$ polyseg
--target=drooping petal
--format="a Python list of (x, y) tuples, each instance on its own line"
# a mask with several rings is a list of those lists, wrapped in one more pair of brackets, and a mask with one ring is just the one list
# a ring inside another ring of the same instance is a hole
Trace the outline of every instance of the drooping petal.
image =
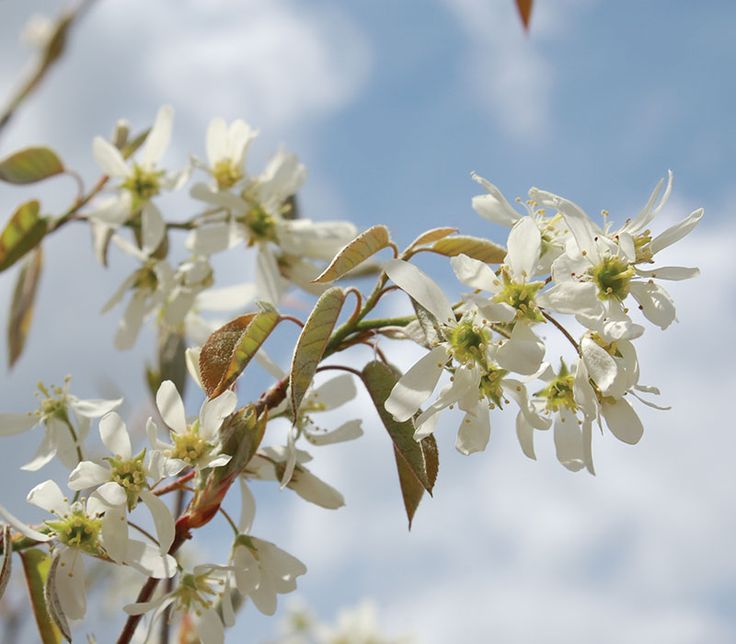
[(455, 317), (450, 304), (440, 287), (422, 271), (414, 265), (400, 259), (394, 259), (387, 262), (384, 266), (384, 270), (391, 280), (415, 300), (434, 315), (440, 323), (447, 324), (454, 321)]
[(512, 207), (498, 188), (487, 180), (474, 173), (473, 172), (472, 178), (486, 189), (488, 194), (475, 196), (472, 200), (472, 207), (480, 216), (494, 223), (510, 227), (520, 218), (520, 214)]
[(304, 467), (298, 466), (295, 470), (287, 486), (298, 494), (303, 499), (327, 509), (336, 509), (344, 505), (344, 498), (340, 492), (317, 477)]
[(0, 415), (0, 436), (7, 436), (23, 432), (28, 430), (35, 426), (39, 421), (38, 417), (31, 413), (4, 413)]
[(696, 267), (691, 268), (687, 267), (663, 267), (650, 270), (635, 269), (637, 274), (642, 277), (676, 281), (690, 279), (699, 275), (701, 271)]
[(69, 475), (68, 483), (68, 487), (73, 490), (82, 490), (94, 487), (111, 480), (111, 470), (107, 467), (99, 465), (90, 461), (81, 461)]
[(417, 429), (421, 427), (427, 420), (442, 410), (450, 406), (459, 402), (467, 396), (471, 396), (474, 402), (477, 401), (480, 381), (480, 372), (478, 368), (474, 368), (458, 367), (455, 372), (451, 385), (443, 390), (438, 397), (436, 401), (417, 417), (414, 424)]
[(201, 408), (200, 415), (200, 434), (202, 438), (209, 441), (215, 438), (223, 420), (233, 412), (237, 404), (237, 396), (232, 390), (227, 390), (215, 398), (204, 402)]
[(650, 251), (654, 254), (675, 243), (691, 232), (703, 217), (704, 210), (701, 208), (692, 213), (682, 221), (669, 228), (653, 239), (650, 245)]
[(70, 619), (79, 620), (83, 618), (86, 612), (85, 574), (82, 554), (79, 550), (72, 548), (65, 548), (60, 552), (59, 567), (59, 572), (56, 576), (56, 589), (61, 608), (65, 616)]
[(137, 290), (133, 295), (129, 302), (122, 319), (120, 320), (115, 337), (115, 347), (122, 350), (130, 349), (134, 345), (141, 328), (146, 311), (148, 294), (145, 290)]
[(167, 380), (162, 382), (156, 394), (156, 403), (159, 411), (164, 421), (168, 427), (178, 434), (185, 434), (187, 431), (187, 425), (184, 405), (180, 395), (172, 381)]
[(526, 421), (524, 416), (521, 412), (516, 415), (516, 432), (518, 441), (523, 453), (529, 458), (536, 461), (536, 459), (533, 440), (534, 430), (532, 426)]
[(511, 270), (512, 275), (519, 281), (526, 281), (531, 279), (535, 274), (541, 251), (541, 234), (535, 221), (529, 216), (520, 218), (513, 227), (508, 237), (507, 252), (505, 263)]
[(154, 123), (145, 141), (142, 152), (142, 165), (147, 168), (152, 168), (160, 161), (169, 145), (173, 123), (173, 110), (171, 106), (165, 105), (160, 108), (158, 112)]
[(643, 313), (646, 318), (659, 327), (664, 330), (676, 319), (676, 313), (674, 302), (668, 292), (658, 284), (650, 281), (644, 283), (640, 282), (632, 282), (630, 286), (630, 292), (640, 305)]
[(339, 407), (354, 399), (357, 394), (357, 390), (353, 378), (350, 374), (342, 374), (323, 383), (314, 389), (308, 394), (308, 398), (318, 404), (323, 406), (323, 410), (331, 410)]
[(578, 471), (585, 465), (583, 451), (583, 437), (575, 415), (562, 407), (555, 422), (554, 429), (554, 440), (557, 458), (561, 464), (571, 471)]
[(171, 512), (165, 502), (148, 490), (142, 489), (139, 496), (148, 509), (152, 517), (159, 543), (161, 553), (164, 554), (168, 552), (175, 537), (175, 522)]
[(107, 507), (102, 522), (101, 534), (103, 543), (105, 550), (112, 560), (119, 563), (126, 560), (129, 540), (126, 509), (124, 503)]
[(266, 244), (259, 244), (258, 248), (259, 250), (256, 260), (256, 285), (259, 298), (275, 305), (279, 304), (284, 288), (277, 261), (270, 247)]
[(162, 555), (158, 548), (149, 544), (131, 538), (128, 543), (128, 552), (125, 563), (148, 575), (158, 579), (164, 579), (169, 578), (175, 575), (177, 571), (177, 567), (176, 560), (170, 555)]
[(20, 470), (29, 471), (37, 471), (50, 462), (57, 455), (57, 448), (56, 441), (52, 433), (47, 428), (42, 441), (32, 459), (27, 463), (21, 466)]
[(224, 626), (217, 612), (212, 608), (208, 608), (202, 611), (197, 629), (198, 634), (202, 644), (224, 644), (225, 637)]
[(496, 356), (499, 365), (505, 369), (524, 375), (534, 374), (539, 368), (544, 358), (545, 352), (545, 345), (532, 331), (530, 325), (523, 321), (517, 321), (512, 331), (511, 336), (497, 351)]
[(385, 404), (385, 408), (397, 421), (402, 422), (408, 420), (428, 398), (436, 386), (448, 357), (446, 349), (438, 345), (423, 357), (402, 376), (393, 388)]
[(156, 206), (149, 202), (143, 206), (141, 223), (142, 229), (142, 251), (148, 255), (153, 254), (159, 246), (163, 240), (166, 232), (166, 225), (160, 211)]
[(325, 445), (348, 441), (356, 439), (363, 435), (363, 431), (361, 427), (361, 420), (357, 419), (347, 421), (334, 430), (322, 433), (309, 433), (308, 440), (313, 444), (322, 446)]
[(474, 411), (466, 412), (458, 431), (456, 442), (456, 449), (461, 453), (465, 455), (482, 451), (486, 448), (489, 440), (491, 431), (489, 414), (487, 409), (482, 405), (478, 405)]
[(623, 398), (618, 399), (610, 400), (604, 399), (601, 410), (603, 416), (610, 431), (621, 441), (630, 444), (637, 444), (643, 435), (643, 426), (638, 416), (629, 403)]

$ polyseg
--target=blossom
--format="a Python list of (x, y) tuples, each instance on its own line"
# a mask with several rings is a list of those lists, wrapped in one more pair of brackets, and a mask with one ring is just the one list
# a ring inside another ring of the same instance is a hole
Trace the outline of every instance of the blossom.
[(191, 424), (187, 421), (183, 402), (173, 382), (167, 380), (161, 383), (156, 395), (156, 405), (169, 431), (172, 443), (167, 443), (158, 439), (158, 428), (152, 419), (148, 419), (147, 428), (149, 440), (155, 452), (153, 466), (160, 476), (167, 477), (176, 475), (186, 467), (192, 467), (198, 470), (222, 466), (229, 462), (230, 455), (222, 453), (219, 438), (219, 430), (225, 418), (233, 412), (237, 403), (237, 397), (234, 392), (227, 390), (215, 398), (205, 401), (201, 407), (199, 415)]
[(69, 393), (71, 378), (67, 376), (62, 387), (47, 388), (41, 383), (37, 386), (42, 397), (39, 409), (28, 413), (0, 413), (0, 437), (23, 432), (41, 423), (45, 429), (44, 437), (33, 459), (20, 469), (36, 471), (58, 456), (64, 465), (71, 469), (79, 462), (82, 442), (88, 433), (91, 419), (98, 418), (115, 409), (122, 403), (122, 399), (111, 400), (95, 399), (83, 400)]
[(103, 443), (112, 454), (101, 464), (90, 461), (81, 461), (70, 474), (68, 486), (74, 490), (82, 490), (95, 487), (97, 492), (109, 505), (132, 511), (141, 500), (149, 511), (153, 519), (161, 552), (167, 553), (173, 541), (175, 533), (174, 519), (165, 503), (151, 492), (148, 480), (152, 473), (144, 462), (145, 450), (133, 456), (130, 438), (125, 424), (117, 413), (111, 411), (100, 420), (99, 429)]
[(261, 613), (272, 616), (275, 612), (277, 605), (277, 595), (294, 591), (296, 587), (296, 578), (306, 573), (306, 568), (300, 560), (270, 542), (260, 539), (249, 534), (255, 511), (255, 501), (245, 481), (241, 477), (240, 481), (242, 509), (239, 525), (239, 533), (235, 540), (232, 551), (230, 564), (236, 588), (242, 594), (249, 597)]
[(218, 190), (225, 190), (233, 187), (245, 177), (244, 163), (247, 150), (250, 144), (259, 133), (239, 118), (228, 126), (223, 118), (215, 118), (210, 121), (207, 132), (206, 145), (208, 162), (207, 171), (212, 175)]
[(119, 180), (116, 194), (100, 201), (89, 217), (114, 228), (140, 214), (141, 228), (141, 248), (145, 254), (150, 255), (159, 247), (165, 235), (166, 227), (160, 212), (151, 200), (163, 190), (176, 189), (186, 177), (186, 173), (169, 174), (158, 166), (170, 142), (173, 119), (173, 109), (169, 106), (164, 106), (158, 111), (154, 124), (144, 142), (140, 162), (126, 162), (118, 148), (102, 137), (95, 137), (92, 148), (95, 159), (107, 176)]

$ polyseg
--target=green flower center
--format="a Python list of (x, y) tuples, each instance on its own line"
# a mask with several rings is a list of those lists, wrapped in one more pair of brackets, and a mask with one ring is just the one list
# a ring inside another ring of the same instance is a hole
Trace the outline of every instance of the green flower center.
[(174, 447), (171, 451), (171, 457), (182, 460), (191, 465), (195, 464), (210, 451), (211, 447), (205, 440), (200, 437), (194, 428), (184, 434), (172, 433), (174, 443)]
[(518, 311), (516, 315), (517, 319), (527, 319), (537, 322), (543, 322), (544, 318), (535, 303), (535, 299), (536, 295), (545, 284), (542, 282), (538, 282), (521, 283), (513, 281), (504, 269), (502, 275), (504, 283), (503, 289), (492, 299), (495, 302), (508, 304)]
[(156, 291), (158, 284), (158, 278), (151, 264), (150, 266), (144, 266), (136, 272), (132, 288), (135, 289), (140, 289), (152, 291)]
[(490, 339), (490, 332), (486, 329), (475, 325), (469, 320), (462, 320), (453, 328), (449, 331), (448, 340), (453, 355), (457, 361), (463, 364), (473, 364), (477, 363), (481, 365), (485, 363), (487, 346)]
[(574, 375), (569, 372), (566, 364), (562, 362), (559, 374), (542, 390), (533, 394), (546, 399), (546, 408), (550, 411), (557, 411), (564, 407), (573, 411), (577, 411), (577, 404), (574, 398)]
[(242, 170), (229, 159), (222, 159), (215, 164), (211, 172), (217, 183), (218, 189), (223, 190), (228, 189), (237, 183), (243, 176)]
[(161, 185), (160, 179), (164, 174), (163, 170), (157, 171), (144, 169), (137, 164), (133, 164), (133, 174), (126, 178), (121, 185), (122, 188), (129, 191), (133, 198), (133, 209), (136, 210), (144, 203), (160, 193)]
[(503, 392), (501, 382), (508, 372), (499, 368), (492, 368), (481, 377), (480, 386), (480, 393), (491, 403), (502, 408)]
[(244, 222), (251, 232), (250, 244), (260, 241), (276, 241), (275, 221), (273, 217), (269, 214), (258, 204), (254, 204), (244, 218)]
[(195, 575), (191, 573), (186, 573), (181, 576), (180, 584), (175, 593), (177, 606), (185, 612), (193, 611), (199, 615), (203, 609), (213, 608), (214, 604), (213, 598), (217, 596), (217, 592), (212, 587), (213, 580), (209, 578), (206, 574)]
[(652, 240), (651, 231), (647, 229), (642, 233), (634, 238), (635, 254), (635, 263), (646, 262), (651, 262), (653, 258), (653, 254), (650, 247), (650, 244)]
[(113, 457), (107, 459), (112, 468), (111, 480), (123, 487), (127, 495), (127, 501), (129, 510), (133, 509), (137, 503), (141, 490), (148, 488), (146, 473), (143, 463), (146, 450), (142, 450), (140, 454), (131, 459), (124, 460)]
[(55, 532), (60, 541), (66, 545), (96, 555), (100, 550), (99, 538), (103, 521), (99, 518), (91, 518), (81, 510), (74, 510), (61, 520), (46, 522)]
[(598, 265), (589, 270), (594, 282), (598, 288), (598, 295), (599, 299), (604, 300), (616, 299), (623, 301), (629, 294), (631, 280), (635, 273), (634, 269), (624, 260), (616, 256), (605, 256)]

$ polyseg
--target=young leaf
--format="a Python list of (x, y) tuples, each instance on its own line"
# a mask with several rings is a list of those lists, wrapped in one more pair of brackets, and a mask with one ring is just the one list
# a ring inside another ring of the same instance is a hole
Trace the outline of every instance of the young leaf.
[(451, 257), (463, 254), (488, 264), (503, 263), (507, 251), (502, 247), (487, 240), (471, 236), (457, 235), (458, 236), (448, 237), (435, 242), (432, 247), (433, 251), (440, 254)]
[(0, 272), (6, 270), (27, 253), (37, 246), (46, 234), (48, 224), (47, 220), (39, 216), (40, 204), (36, 199), (23, 204), (16, 210), (0, 235)]
[(291, 401), (293, 417), (296, 418), (298, 408), (319, 364), (341, 311), (345, 298), (345, 292), (337, 286), (326, 291), (322, 294), (308, 318), (297, 342), (292, 358), (290, 376)]
[(2, 534), (3, 538), (2, 542), (3, 548), (3, 555), (2, 562), (0, 565), (0, 599), (1, 601), (7, 586), (11, 575), (12, 559), (12, 548), (10, 527), (4, 524)]
[(516, 0), (517, 9), (518, 9), (524, 28), (528, 31), (530, 22), (531, 14), (532, 10), (533, 0)]
[(280, 317), (277, 311), (270, 306), (259, 313), (243, 315), (233, 320), (216, 330), (202, 347), (199, 360), (202, 383), (209, 398), (214, 398), (230, 387), (245, 368), (263, 343), (278, 323)]
[(388, 228), (383, 225), (376, 225), (366, 230), (342, 248), (328, 266), (313, 282), (318, 283), (328, 283), (336, 280), (350, 271), (377, 252), (390, 244), (390, 234)]
[(457, 232), (458, 228), (448, 227), (439, 227), (427, 231), (421, 234), (409, 245), (408, 250), (431, 243), (444, 238), (452, 234)]
[(21, 559), (28, 589), (31, 605), (38, 628), (40, 639), (43, 644), (60, 644), (62, 635), (49, 614), (44, 593), (45, 584), (48, 577), (51, 565), (51, 558), (47, 552), (37, 548), (30, 548), (20, 552)]
[(362, 373), (364, 383), (372, 399), (382, 421), (397, 449), (406, 462), (408, 467), (427, 492), (431, 493), (436, 480), (439, 463), (436, 442), (432, 435), (426, 437), (417, 443), (413, 437), (415, 429), (411, 420), (400, 422), (395, 421), (390, 413), (385, 410), (384, 404), (394, 386), (401, 376), (398, 370), (391, 366), (379, 361), (372, 361), (365, 366)]
[(19, 271), (17, 281), (14, 290), (9, 314), (7, 331), (8, 349), (8, 360), (9, 368), (13, 366), (22, 353), (32, 320), (35, 298), (43, 264), (42, 248), (38, 246), (24, 262)]
[(0, 180), (14, 184), (27, 184), (37, 182), (64, 172), (64, 167), (61, 161), (53, 151), (45, 147), (29, 147), (13, 154), (0, 162)]
[(398, 448), (394, 444), (394, 453), (399, 477), (399, 481), (403, 500), (408, 519), (408, 526), (410, 531), (414, 515), (424, 493), (424, 488), (414, 474), (405, 458), (402, 455)]
[(60, 558), (58, 552), (53, 558), (44, 587), (44, 597), (48, 611), (57, 627), (67, 641), (71, 643), (72, 639), (70, 629), (59, 600), (56, 583)]

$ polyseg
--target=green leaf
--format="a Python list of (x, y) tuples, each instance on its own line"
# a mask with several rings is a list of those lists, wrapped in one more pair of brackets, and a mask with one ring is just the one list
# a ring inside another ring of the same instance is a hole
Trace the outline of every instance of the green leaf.
[(408, 519), (408, 526), (410, 531), (414, 515), (424, 493), (424, 488), (417, 478), (406, 460), (402, 455), (398, 448), (394, 444), (394, 452), (399, 478), (400, 487), (405, 508)]
[(329, 341), (331, 335), (341, 311), (345, 298), (345, 293), (341, 288), (333, 287), (323, 293), (310, 314), (298, 339), (292, 358), (290, 376), (291, 401), (293, 418), (297, 417), (298, 408), (311, 382)]
[(45, 147), (29, 147), (13, 154), (0, 162), (0, 180), (14, 184), (30, 184), (63, 173), (65, 169), (61, 161), (53, 151)]
[(43, 264), (43, 255), (41, 246), (38, 246), (26, 259), (20, 268), (14, 290), (9, 314), (7, 331), (8, 351), (8, 363), (11, 369), (22, 353), (32, 321), (35, 298)]
[(36, 548), (23, 550), (20, 554), (32, 608), (42, 644), (60, 644), (62, 636), (52, 619), (47, 608), (44, 590), (51, 566), (51, 557), (43, 550)]
[(23, 204), (16, 210), (0, 235), (0, 272), (4, 271), (39, 244), (47, 232), (48, 221), (39, 216), (40, 204), (36, 199)]
[(403, 422), (396, 422), (390, 413), (385, 410), (384, 404), (394, 386), (399, 379), (401, 374), (396, 368), (379, 361), (372, 361), (365, 366), (362, 373), (363, 380), (384, 425), (394, 443), (395, 447), (406, 462), (409, 469), (426, 491), (431, 494), (435, 483), (439, 465), (437, 446), (434, 437), (430, 435), (418, 442), (413, 439), (415, 429), (411, 420)]
[(383, 225), (376, 225), (366, 230), (342, 248), (324, 271), (312, 282), (319, 283), (328, 283), (336, 280), (350, 271), (377, 252), (391, 244), (389, 229)]
[(0, 565), (0, 599), (1, 601), (7, 586), (10, 578), (12, 566), (12, 556), (13, 552), (10, 529), (8, 525), (4, 525), (2, 531), (2, 543), (3, 549), (2, 562)]
[(216, 330), (202, 347), (199, 360), (202, 383), (209, 398), (214, 398), (230, 387), (245, 368), (280, 320), (279, 312), (269, 306), (261, 312), (238, 317)]
[(434, 252), (451, 257), (463, 254), (488, 264), (501, 263), (505, 260), (506, 251), (504, 248), (485, 239), (471, 236), (458, 235), (451, 237), (447, 237), (436, 242), (431, 247)]

